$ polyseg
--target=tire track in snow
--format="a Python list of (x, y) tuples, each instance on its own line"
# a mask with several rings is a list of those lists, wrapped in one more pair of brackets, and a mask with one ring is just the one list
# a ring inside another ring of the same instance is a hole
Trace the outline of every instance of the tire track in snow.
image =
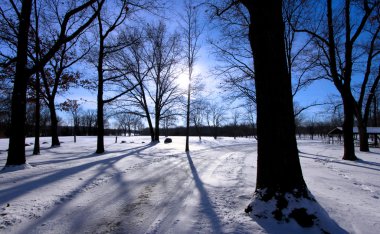
[[(191, 157), (201, 182), (205, 178), (207, 182), (212, 177), (224, 175), (226, 170), (232, 170), (230, 177), (236, 176), (237, 185), (231, 187), (217, 186), (203, 183), (204, 191), (208, 197), (198, 200), (202, 195), (196, 185), (194, 174), (191, 176), (191, 168), (188, 162), (184, 161), (182, 157), (178, 157), (181, 161), (173, 171), (177, 178), (172, 177), (165, 183), (171, 183), (171, 185), (166, 187), (159, 185), (155, 186), (148, 197), (150, 198), (150, 203), (142, 203), (136, 202), (140, 205), (129, 215), (130, 221), (125, 227), (140, 225), (140, 229), (133, 230), (131, 233), (189, 233), (198, 231), (205, 232), (218, 230), (220, 231), (225, 222), (230, 222), (231, 215), (223, 211), (223, 207), (239, 206), (237, 200), (243, 200), (244, 206), (247, 204), (247, 196), (242, 195), (241, 189), (237, 188), (242, 185), (241, 179), (243, 162), (247, 157), (242, 154), (236, 158), (236, 147), (224, 147), (215, 155), (219, 156), (204, 161), (210, 151), (192, 152)], [(185, 219), (193, 219), (193, 225), (187, 226), (182, 223), (188, 223)], [(159, 207), (159, 210), (150, 210), (154, 206)], [(185, 178), (178, 170), (186, 172)], [(238, 212), (239, 217), (243, 211), (242, 207)], [(158, 204), (152, 204), (151, 202), (159, 200)], [(224, 194), (233, 194), (225, 198)], [(249, 149), (249, 154), (252, 155), (252, 149)], [(230, 178), (217, 178), (220, 179), (232, 179)], [(243, 228), (240, 232), (244, 233)], [(160, 170), (168, 170), (164, 168)], [(226, 214), (229, 218), (225, 218)], [(223, 224), (219, 223), (223, 220)], [(230, 165), (234, 160), (236, 161)]]

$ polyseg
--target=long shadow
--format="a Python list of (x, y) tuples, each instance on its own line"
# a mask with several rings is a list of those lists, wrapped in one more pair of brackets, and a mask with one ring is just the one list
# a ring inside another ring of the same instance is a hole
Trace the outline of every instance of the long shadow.
[(221, 224), (219, 219), (216, 213), (212, 207), (212, 205), (207, 192), (204, 187), (202, 180), (200, 178), (196, 168), (193, 162), (189, 152), (187, 152), (187, 157), (193, 177), (196, 186), (200, 194), (201, 200), (201, 204), (204, 212), (203, 212), (207, 217), (211, 223), (213, 230), (213, 232), (217, 233), (221, 233), (222, 232), (221, 228)]
[[(305, 158), (323, 161), (329, 163), (334, 163), (343, 165), (356, 167), (368, 169), (378, 171), (380, 171), (380, 169), (375, 168), (361, 165), (358, 165), (358, 163), (368, 165), (376, 166), (380, 166), (378, 163), (370, 162), (365, 161), (361, 159), (354, 161), (352, 162), (354, 163), (347, 163), (343, 161), (339, 161), (335, 158), (326, 156), (313, 154), (302, 152), (300, 152), (300, 157)], [(334, 160), (332, 160), (326, 159), (326, 158), (330, 158)], [(306, 156), (306, 155), (310, 155), (311, 156)]]
[[(109, 163), (98, 169), (98, 173), (88, 180), (92, 181), (103, 174), (108, 168), (116, 172), (112, 178), (113, 182), (119, 184), (118, 189), (114, 191), (112, 197), (108, 197), (106, 203), (102, 204), (106, 206), (125, 200), (126, 202), (119, 207), (119, 209), (115, 210), (116, 216), (105, 217), (97, 224), (100, 228), (104, 226), (111, 227), (110, 232), (115, 233), (133, 233), (133, 229), (141, 230), (145, 227), (137, 227), (141, 224), (133, 224), (136, 226), (125, 226), (125, 219), (129, 219), (134, 218), (129, 216), (132, 211), (139, 208), (138, 205), (131, 203), (130, 195), (131, 193), (130, 188), (142, 187), (145, 185), (154, 184), (162, 178), (153, 176), (153, 177), (146, 176), (148, 177), (140, 181), (130, 181), (126, 182), (123, 178), (124, 172), (115, 167), (115, 163)], [(86, 223), (91, 222), (91, 215), (83, 217), (73, 214), (72, 222), (68, 223), (67, 226), (70, 233), (87, 232), (92, 230), (86, 230)], [(41, 218), (32, 223), (24, 229), (25, 234), (29, 230), (34, 230), (35, 227), (38, 227), (42, 224), (54, 218), (62, 209), (70, 203), (68, 202), (64, 202), (56, 206)], [(92, 214), (94, 211), (92, 206), (87, 206), (83, 208), (80, 214), (86, 213)], [(75, 190), (66, 197), (70, 200), (82, 191)], [(169, 167), (165, 172), (161, 173), (161, 177), (166, 177), (170, 175), (172, 170)], [(179, 180), (178, 185), (178, 189), (182, 183), (181, 183)], [(184, 200), (177, 197), (175, 199)]]
[(0, 195), (5, 203), (6, 203), (14, 199), (39, 188), (47, 185), (47, 184), (56, 182), (63, 179), (63, 178), (71, 176), (95, 166), (101, 165), (109, 167), (118, 161), (128, 156), (134, 155), (152, 146), (149, 145), (141, 148), (113, 158), (108, 158), (101, 160), (95, 161), (88, 163), (79, 165), (69, 168), (53, 173), (51, 173), (42, 178), (26, 182), (27, 183), (19, 184), (6, 190), (0, 191)]
[[(64, 163), (77, 160), (79, 159), (94, 158), (99, 157), (112, 153), (122, 153), (131, 151), (138, 152), (145, 149), (152, 147), (154, 145), (149, 144), (148, 145), (140, 146), (123, 150), (107, 151), (101, 154), (95, 153), (89, 153), (91, 154), (85, 153), (80, 153), (80, 154), (73, 157), (62, 159), (56, 159), (56, 160), (52, 158), (50, 161), (47, 161), (35, 163), (29, 163), (33, 166), (36, 166), (54, 163)], [(66, 152), (64, 153), (60, 153), (63, 154), (73, 154), (76, 152)], [(54, 153), (57, 154), (61, 154), (59, 153)], [(1, 170), (0, 172), (1, 174)]]

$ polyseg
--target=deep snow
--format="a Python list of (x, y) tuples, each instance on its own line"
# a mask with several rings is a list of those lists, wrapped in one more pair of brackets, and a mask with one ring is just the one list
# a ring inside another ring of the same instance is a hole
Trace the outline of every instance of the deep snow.
[[(250, 202), (255, 187), (256, 169), (256, 142), (252, 139), (241, 139), (223, 138), (216, 140), (205, 138), (200, 143), (197, 138), (191, 138), (189, 154), (184, 153), (184, 137), (174, 137), (171, 144), (150, 144), (148, 137), (119, 137), (117, 144), (114, 137), (106, 137), (106, 153), (99, 155), (94, 153), (96, 145), (96, 137), (77, 137), (77, 143), (73, 143), (73, 137), (61, 137), (62, 145), (57, 148), (49, 148), (50, 138), (42, 138), (41, 155), (31, 156), (33, 146), (27, 146), (27, 161), (30, 165), (21, 170), (17, 168), (8, 168), (0, 172), (0, 233), (293, 233), (298, 232), (315, 233), (319, 231), (312, 228), (302, 228), (293, 222), (278, 222), (273, 219), (261, 219), (245, 214), (244, 210)], [(300, 158), (306, 183), (317, 201), (319, 212), (325, 214), (324, 230), (335, 233), (378, 233), (380, 229), (380, 149), (374, 149), (369, 153), (357, 152), (360, 161), (350, 162), (341, 160), (342, 152), (342, 145), (328, 145), (318, 141), (299, 141)], [(8, 145), (7, 139), (0, 139), (0, 169), (5, 165)], [(27, 143), (32, 143), (34, 139), (27, 139)]]

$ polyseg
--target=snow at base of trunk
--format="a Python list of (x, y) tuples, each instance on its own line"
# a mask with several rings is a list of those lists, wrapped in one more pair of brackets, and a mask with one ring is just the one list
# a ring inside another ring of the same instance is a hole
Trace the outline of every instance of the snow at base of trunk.
[(33, 166), (27, 163), (26, 164), (18, 165), (10, 165), (4, 166), (2, 170), (0, 172), (3, 173), (11, 172), (21, 170), (33, 168)]
[(310, 193), (307, 197), (299, 196), (289, 193), (281, 194), (277, 194), (268, 201), (264, 201), (260, 192), (266, 193), (264, 191), (257, 191), (254, 196), (247, 209), (246, 212), (269, 233), (274, 233), (280, 229), (282, 233), (305, 233), (303, 232), (312, 233), (348, 233), (343, 229), (333, 220), (329, 216), (326, 211), (322, 208)]

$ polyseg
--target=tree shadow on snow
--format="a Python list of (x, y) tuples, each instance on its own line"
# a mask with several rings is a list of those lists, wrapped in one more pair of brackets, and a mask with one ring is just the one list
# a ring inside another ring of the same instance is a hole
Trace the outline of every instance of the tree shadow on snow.
[(192, 173), (196, 188), (197, 188), (200, 194), (200, 203), (202, 208), (202, 212), (210, 222), (212, 226), (212, 231), (215, 233), (220, 233), (222, 232), (221, 228), (221, 224), (219, 219), (211, 203), (210, 199), (201, 179), (200, 178), (197, 170), (193, 162), (189, 152), (187, 152), (187, 157), (190, 168)]
[(324, 208), (317, 201), (309, 191), (310, 198), (296, 198), (291, 196), (285, 196), (287, 201), (287, 206), (281, 211), (283, 215), (282, 219), (279, 220), (274, 217), (274, 211), (277, 205), (273, 200), (265, 201), (254, 197), (250, 205), (252, 209), (250, 216), (256, 223), (264, 229), (266, 233), (324, 233), (345, 234), (349, 233), (341, 227), (332, 219)]
[[(36, 173), (34, 176), (38, 177), (35, 179), (32, 178), (24, 183), (21, 184), (17, 183), (12, 187), (6, 190), (0, 191), (0, 195), (4, 202), (8, 202), (18, 197), (19, 197), (52, 183), (55, 183), (67, 177), (73, 176), (79, 173), (90, 169), (94, 167), (99, 167), (104, 171), (108, 168), (112, 167), (116, 163), (122, 159), (128, 156), (134, 155), (150, 147), (152, 147), (149, 145), (143, 147), (139, 147), (128, 152), (124, 154), (110, 158), (103, 159), (85, 163), (66, 168), (63, 170), (59, 169), (55, 171), (50, 172), (46, 175), (42, 177), (39, 176), (45, 173), (40, 174)], [(84, 180), (81, 187), (77, 188), (76, 192), (72, 193), (69, 197), (73, 196), (82, 189), (86, 187), (94, 181), (97, 177), (102, 175), (102, 172), (94, 176), (86, 181)], [(57, 163), (53, 161), (51, 164)], [(86, 157), (90, 157), (91, 154)]]
[[(39, 186), (43, 186), (47, 183), (53, 182), (87, 169), (94, 166), (99, 166), (91, 177), (84, 179), (83, 177), (83, 182), (76, 188), (63, 194), (60, 198), (48, 207), (49, 211), (40, 218), (32, 222), (28, 225), (24, 227), (20, 233), (26, 233), (30, 230), (38, 230), (38, 227), (43, 226), (48, 222), (58, 215), (61, 210), (68, 206), (73, 199), (78, 195), (102, 183), (102, 181), (111, 180), (120, 185), (117, 191), (113, 191), (111, 197), (109, 197), (104, 201), (95, 201), (98, 203), (93, 206), (85, 206), (77, 209), (82, 209), (82, 212), (74, 213), (72, 214), (73, 218), (70, 223), (63, 223), (63, 226), (66, 226), (68, 233), (78, 233), (86, 231), (87, 225), (92, 222), (91, 217), (98, 212), (99, 207), (94, 206), (99, 204), (99, 203), (105, 207), (116, 201), (120, 201), (121, 198), (125, 198), (129, 196), (128, 188), (131, 186), (123, 180), (124, 171), (122, 171), (116, 167), (115, 168), (116, 163), (127, 156), (136, 154), (152, 146), (153, 145), (147, 145), (142, 147), (138, 147), (131, 149), (127, 153), (112, 158), (100, 160), (73, 167), (57, 173), (52, 173), (48, 176), (44, 177), (41, 181), (36, 180), (29, 183), (30, 188), (26, 189), (25, 193), (31, 189), (38, 189)], [(103, 229), (102, 225), (115, 225), (111, 228), (121, 228), (117, 226), (122, 222), (119, 219), (115, 220), (115, 216), (103, 217), (102, 222), (105, 222), (98, 226)], [(14, 190), (10, 194), (13, 199), (15, 194), (20, 197), (24, 192), (19, 187), (20, 191)], [(113, 175), (108, 177), (104, 175), (111, 170), (113, 171)], [(99, 229), (96, 233), (108, 233), (108, 231)], [(126, 233), (123, 231), (113, 230), (118, 233)], [(89, 216), (82, 216), (85, 212)]]
[[(313, 154), (304, 152), (300, 152), (300, 158), (305, 158), (317, 160), (322, 161), (326, 163), (334, 163), (348, 166), (352, 166), (371, 170), (380, 171), (380, 166), (380, 164), (375, 162), (366, 161), (361, 159), (359, 159), (355, 161), (350, 161), (340, 160), (336, 158), (322, 155)], [(370, 167), (366, 165), (374, 166), (374, 167)], [(379, 168), (373, 168), (375, 167), (379, 167)], [(364, 164), (365, 165), (360, 165), (360, 164)]]

